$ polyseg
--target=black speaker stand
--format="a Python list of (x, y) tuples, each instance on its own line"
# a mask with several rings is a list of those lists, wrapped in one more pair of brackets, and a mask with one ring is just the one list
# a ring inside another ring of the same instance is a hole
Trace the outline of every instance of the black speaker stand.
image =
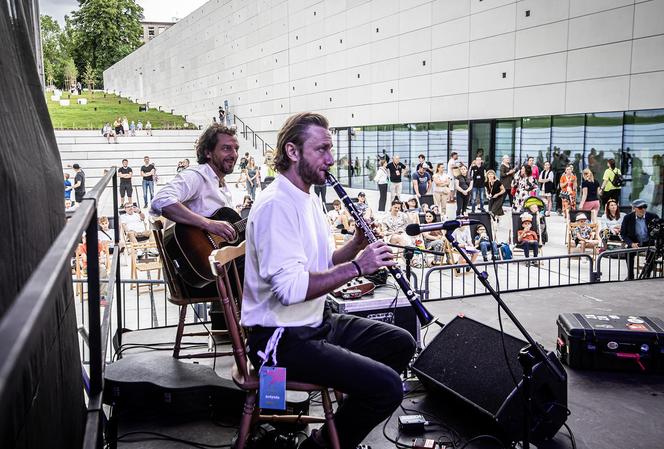
[(500, 307), (508, 316), (528, 342), (529, 344), (520, 350), (518, 359), (522, 367), (523, 374), (522, 379), (524, 390), (524, 434), (522, 444), (522, 449), (529, 449), (531, 430), (530, 414), (532, 410), (532, 393), (533, 368), (535, 364), (542, 362), (547, 366), (551, 373), (561, 381), (566, 382), (566, 372), (562, 369), (556, 366), (547, 356), (542, 346), (536, 342), (501, 298), (500, 294), (491, 285), (488, 280), (488, 275), (486, 271), (480, 272), (476, 265), (472, 261), (453, 236), (453, 230), (449, 229), (446, 233), (446, 238), (463, 258), (474, 272), (479, 281), (489, 292), (497, 302)]

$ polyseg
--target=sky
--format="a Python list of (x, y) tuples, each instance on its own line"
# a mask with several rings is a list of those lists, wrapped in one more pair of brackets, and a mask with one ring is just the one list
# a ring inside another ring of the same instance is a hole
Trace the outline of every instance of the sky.
[[(136, 0), (143, 7), (144, 11), (145, 20), (152, 21), (171, 21), (173, 17), (183, 18), (209, 0)], [(78, 0), (39, 0), (40, 14), (51, 15), (64, 27), (64, 15), (71, 15), (71, 11), (78, 8)]]

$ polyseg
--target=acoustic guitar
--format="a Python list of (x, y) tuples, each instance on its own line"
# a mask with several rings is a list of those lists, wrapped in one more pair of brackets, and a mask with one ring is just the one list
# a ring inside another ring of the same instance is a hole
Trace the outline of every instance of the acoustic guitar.
[(209, 219), (229, 222), (235, 230), (237, 237), (235, 241), (230, 242), (219, 236), (211, 234), (197, 227), (180, 223), (175, 224), (164, 231), (164, 248), (167, 256), (171, 259), (178, 274), (184, 282), (193, 287), (202, 288), (215, 280), (210, 268), (209, 257), (212, 251), (229, 245), (236, 245), (245, 240), (245, 234), (247, 219), (242, 219), (236, 211), (225, 206), (216, 211)]

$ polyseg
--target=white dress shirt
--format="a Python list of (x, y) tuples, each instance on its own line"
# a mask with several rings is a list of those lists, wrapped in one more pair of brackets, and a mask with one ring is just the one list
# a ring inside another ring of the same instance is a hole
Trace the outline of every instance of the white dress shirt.
[(245, 274), (241, 318), (242, 325), (272, 327), (318, 326), (322, 321), (325, 302), (325, 296), (305, 301), (310, 272), (323, 272), (332, 267), (332, 247), (328, 220), (316, 196), (302, 191), (291, 183), (285, 176), (279, 176), (257, 198), (250, 211), (246, 234)]
[(226, 183), (223, 187), (219, 187), (219, 178), (208, 164), (203, 164), (183, 170), (178, 173), (173, 180), (159, 190), (152, 201), (151, 206), (152, 215), (161, 216), (163, 208), (179, 202), (193, 212), (206, 217), (212, 216), (219, 208), (232, 206), (232, 194)]

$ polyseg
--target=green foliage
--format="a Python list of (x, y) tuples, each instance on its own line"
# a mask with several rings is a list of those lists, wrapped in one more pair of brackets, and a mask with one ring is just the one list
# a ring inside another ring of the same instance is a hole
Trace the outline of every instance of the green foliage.
[(94, 93), (94, 86), (96, 82), (97, 77), (96, 72), (93, 68), (89, 61), (88, 63), (87, 61), (83, 75), (83, 80), (85, 84), (92, 93)]
[(63, 72), (65, 83), (65, 87), (68, 88), (76, 84), (76, 80), (78, 76), (78, 70), (75, 64), (73, 59), (70, 57), (65, 60), (63, 67)]
[(56, 85), (62, 86), (64, 82), (63, 65), (67, 55), (62, 46), (61, 36), (62, 32), (58, 23), (51, 16), (45, 15), (40, 15), (40, 24), (43, 54), (44, 66), (47, 85), (57, 84)]
[[(175, 128), (186, 128), (193, 129), (194, 125), (185, 126), (185, 121), (183, 117), (162, 112), (152, 108), (146, 112), (139, 112), (139, 105), (124, 98), (98, 91), (93, 95), (91, 91), (86, 91), (80, 96), (63, 92), (62, 98), (71, 100), (70, 106), (60, 106), (58, 102), (51, 101), (50, 94), (46, 95), (47, 106), (54, 128), (59, 129), (101, 129), (106, 122), (112, 123), (117, 118), (126, 116), (129, 122), (141, 120), (145, 124), (149, 119), (154, 129)], [(86, 105), (80, 105), (75, 101), (79, 98), (86, 98), (88, 101)]]
[(85, 63), (89, 62), (95, 71), (99, 74), (132, 52), (141, 45), (142, 28), (141, 23), (143, 9), (133, 0), (79, 0), (79, 9), (74, 11), (71, 23), (75, 32), (74, 39), (75, 44), (72, 48), (72, 55), (80, 71), (85, 72)]

